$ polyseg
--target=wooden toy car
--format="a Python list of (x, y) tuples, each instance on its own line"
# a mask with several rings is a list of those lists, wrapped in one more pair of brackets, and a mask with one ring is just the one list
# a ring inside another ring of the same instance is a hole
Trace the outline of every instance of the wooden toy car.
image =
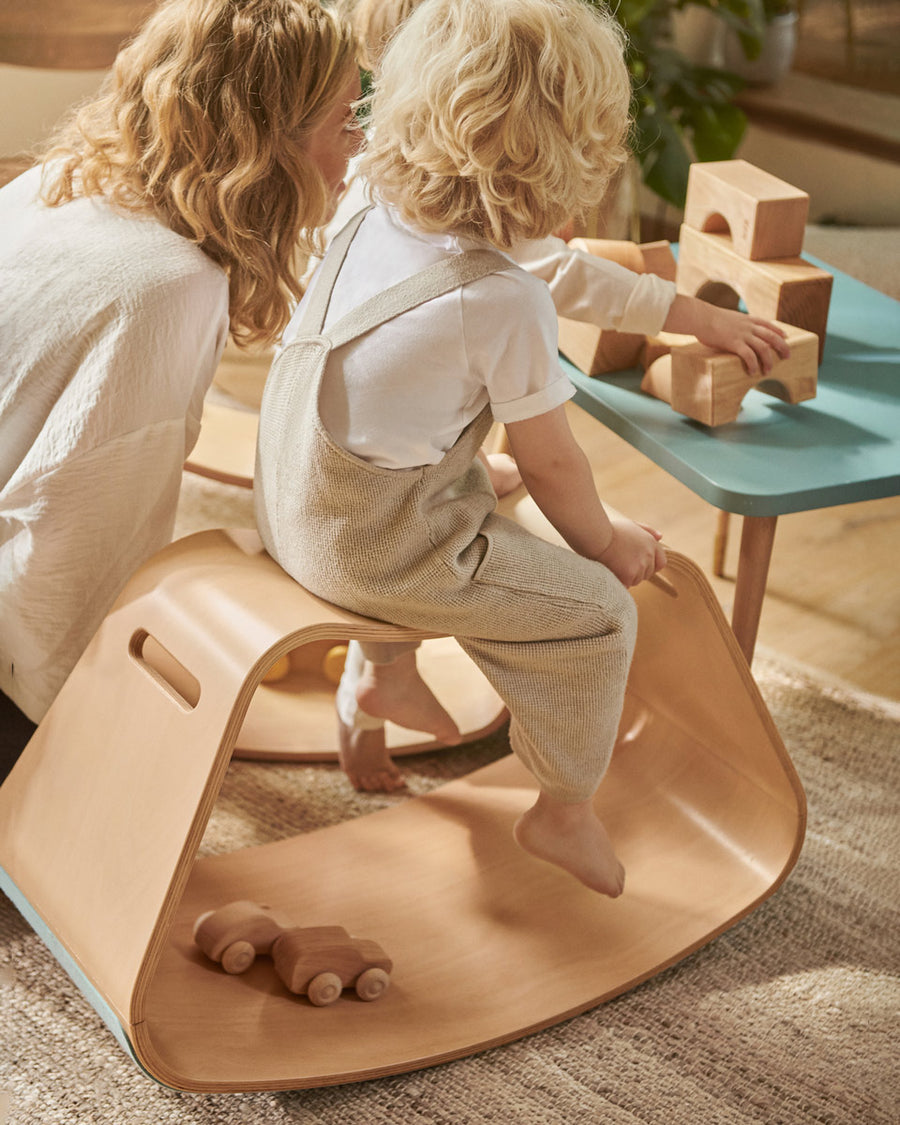
[(340, 925), (288, 929), (274, 943), (272, 954), (276, 971), (287, 988), (297, 994), (305, 994), (314, 1005), (323, 1006), (334, 1002), (344, 988), (352, 986), (360, 998), (366, 1001), (376, 1000), (385, 992), (389, 984), (392, 963), (380, 946), (372, 940), (352, 938)]
[(354, 938), (341, 926), (288, 927), (269, 907), (247, 901), (236, 901), (197, 917), (194, 927), (194, 940), (208, 958), (221, 964), (227, 973), (237, 974), (246, 971), (259, 955), (271, 955), (279, 978), (291, 992), (306, 996), (315, 1006), (325, 1006), (337, 1000), (343, 989), (352, 986), (361, 1000), (372, 1001), (381, 997), (389, 985), (392, 962), (380, 945), (371, 940)]

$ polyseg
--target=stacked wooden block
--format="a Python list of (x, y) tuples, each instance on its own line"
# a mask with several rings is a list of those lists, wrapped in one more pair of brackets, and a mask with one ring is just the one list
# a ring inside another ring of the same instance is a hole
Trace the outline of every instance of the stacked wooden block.
[[(600, 374), (640, 364), (646, 369), (642, 389), (669, 402), (675, 410), (713, 427), (736, 419), (746, 392), (755, 387), (793, 404), (814, 397), (824, 340), (833, 277), (800, 258), (809, 202), (807, 194), (745, 162), (740, 160), (692, 165), (675, 275), (678, 292), (736, 308), (741, 300), (749, 314), (778, 322), (786, 332), (792, 355), (777, 362), (769, 374), (750, 378), (735, 355), (716, 352), (692, 338), (665, 334), (651, 338), (608, 332), (560, 319), (560, 349), (586, 374)], [(657, 243), (648, 256), (646, 248), (633, 245), (640, 268), (671, 277), (671, 268)], [(619, 250), (617, 260), (634, 269)], [(602, 244), (580, 245), (595, 252)]]

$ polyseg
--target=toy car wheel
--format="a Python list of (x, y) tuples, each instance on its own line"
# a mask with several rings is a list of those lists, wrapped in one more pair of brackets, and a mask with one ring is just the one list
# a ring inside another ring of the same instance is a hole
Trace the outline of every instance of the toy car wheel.
[(390, 981), (389, 975), (381, 968), (374, 967), (363, 972), (357, 980), (355, 988), (358, 996), (365, 1001), (373, 1001), (378, 999), (388, 988)]
[(251, 942), (244, 940), (237, 940), (227, 947), (222, 954), (221, 963), (226, 972), (233, 974), (240, 974), (247, 970), (253, 963), (256, 957), (256, 950)]
[(308, 986), (307, 995), (311, 1003), (317, 1006), (324, 1006), (334, 1003), (342, 993), (342, 983), (340, 977), (334, 972), (323, 972), (314, 977)]

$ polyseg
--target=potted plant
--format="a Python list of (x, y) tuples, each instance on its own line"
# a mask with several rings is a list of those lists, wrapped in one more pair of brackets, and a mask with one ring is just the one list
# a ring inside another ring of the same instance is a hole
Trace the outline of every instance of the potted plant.
[[(752, 50), (762, 31), (761, 0), (621, 0), (614, 12), (628, 35), (627, 62), (632, 77), (634, 129), (632, 147), (643, 183), (663, 200), (680, 209), (684, 204), (689, 166), (694, 161), (732, 159), (746, 129), (746, 117), (733, 101), (745, 83), (739, 76), (723, 69), (718, 58), (702, 58), (686, 50), (673, 36), (673, 17), (694, 8), (717, 24), (734, 30)], [(588, 0), (601, 6), (605, 0)]]
[(732, 30), (727, 31), (723, 43), (723, 60), (725, 66), (751, 84), (767, 85), (777, 82), (790, 71), (796, 49), (799, 18), (796, 0), (757, 0), (762, 18), (762, 28), (760, 37), (741, 37)]

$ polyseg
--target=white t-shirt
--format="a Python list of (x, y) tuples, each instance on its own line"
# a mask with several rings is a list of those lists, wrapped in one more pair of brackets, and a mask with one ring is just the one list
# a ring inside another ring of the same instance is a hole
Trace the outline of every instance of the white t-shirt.
[[(408, 312), (334, 353), (327, 364), (320, 400), (321, 420), (338, 444), (370, 462), (390, 469), (437, 463), (467, 425), (489, 403), (498, 423), (516, 422), (542, 414), (565, 402), (575, 392), (558, 363), (557, 324), (552, 282), (559, 279), (559, 292), (584, 309), (588, 306), (582, 292), (577, 294), (578, 276), (596, 277), (592, 287), (595, 298), (602, 289), (603, 304), (592, 312), (607, 315), (606, 326), (655, 333), (662, 325), (674, 294), (674, 285), (605, 263), (596, 271), (590, 255), (577, 255), (556, 238), (517, 246), (515, 255), (528, 270), (517, 268), (510, 254), (510, 267)], [(451, 234), (428, 234), (406, 226), (392, 209), (377, 205), (367, 216), (352, 243), (329, 305), (326, 328), (364, 300), (444, 257), (487, 244)], [(299, 311), (285, 332), (284, 344), (298, 331)]]
[(224, 272), (194, 245), (154, 219), (122, 214), (99, 199), (78, 199), (53, 209), (36, 200), (41, 170), (35, 168), (0, 190), (0, 687), (33, 721), (39, 721), (128, 578), (148, 557), (170, 542), (184, 459), (197, 440), (204, 397), (228, 333), (228, 285)]
[[(527, 271), (547, 283), (558, 315), (574, 320), (594, 324), (601, 328), (653, 336), (662, 329), (676, 292), (676, 285), (653, 274), (637, 274), (618, 264), (570, 247), (561, 239), (551, 236), (542, 239), (524, 241), (508, 251), (509, 256)], [(367, 182), (358, 172), (359, 156), (352, 160), (346, 188), (334, 217), (326, 229), (326, 243), (360, 210), (371, 202)]]

